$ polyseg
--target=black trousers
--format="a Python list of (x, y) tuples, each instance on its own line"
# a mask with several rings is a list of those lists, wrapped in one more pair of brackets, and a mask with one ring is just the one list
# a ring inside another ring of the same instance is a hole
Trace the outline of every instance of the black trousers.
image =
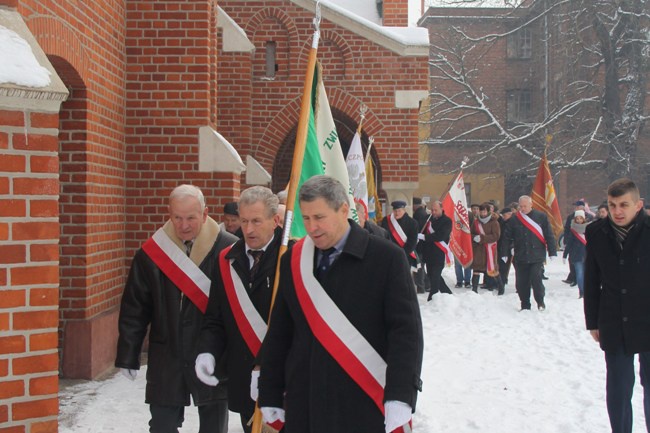
[(542, 276), (543, 262), (535, 263), (522, 263), (518, 262), (515, 267), (516, 277), (516, 289), (520, 299), (522, 309), (531, 309), (530, 295), (531, 287), (532, 286), (534, 298), (538, 306), (544, 306), (545, 288), (542, 281)]
[[(606, 395), (607, 407), (612, 433), (632, 433), (632, 406), (631, 402), (635, 380), (634, 354), (626, 354), (621, 347), (618, 351), (605, 352), (605, 357), (607, 370), (606, 385)], [(641, 352), (639, 356), (641, 382), (644, 394), (644, 409), (646, 429), (650, 433), (650, 376), (650, 352)]]
[(426, 261), (427, 271), (431, 287), (430, 294), (441, 293), (447, 293), (451, 294), (452, 292), (445, 282), (441, 274), (445, 265), (444, 260), (440, 263), (436, 263), (435, 261), (430, 260)]
[(501, 279), (504, 284), (508, 284), (508, 278), (512, 261), (512, 257), (508, 257), (506, 262), (505, 263), (499, 258), (498, 262), (499, 272)]
[[(182, 426), (184, 419), (184, 406), (165, 406), (150, 404), (151, 419), (149, 422), (149, 433), (178, 433), (178, 429)], [(199, 433), (227, 433), (228, 429), (228, 407), (227, 400), (220, 400), (214, 404), (202, 405), (198, 406), (198, 411), (200, 424)]]

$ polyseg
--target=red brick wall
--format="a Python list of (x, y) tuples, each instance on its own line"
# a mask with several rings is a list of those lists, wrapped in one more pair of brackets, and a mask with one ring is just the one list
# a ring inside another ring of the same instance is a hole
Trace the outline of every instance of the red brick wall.
[(127, 28), (126, 127), (127, 180), (126, 185), (126, 236), (127, 265), (135, 250), (166, 220), (168, 195), (179, 183), (192, 183), (203, 189), (211, 215), (218, 220), (224, 203), (233, 199), (239, 189), (239, 177), (232, 174), (202, 173), (197, 172), (199, 154), (198, 131), (201, 126), (216, 126), (218, 112), (214, 102), (218, 92), (214, 77), (221, 78), (221, 70), (217, 74), (213, 65), (218, 65), (217, 45), (216, 0), (193, 0), (161, 1), (142, 0), (128, 2), (126, 6)]
[[(322, 40), (319, 47), (319, 58), (323, 64), (325, 84), (331, 106), (358, 122), (360, 104), (365, 104), (370, 108), (363, 130), (374, 136), (384, 181), (418, 181), (417, 153), (418, 149), (417, 109), (395, 109), (395, 90), (427, 90), (427, 63), (420, 57), (402, 57), (348, 30), (323, 19), (321, 26)], [(247, 88), (244, 78), (237, 82), (237, 89), (243, 91), (243, 102), (238, 104), (235, 97), (231, 98), (233, 106), (222, 106), (219, 110), (250, 110), (252, 114), (250, 144), (232, 141), (243, 157), (250, 153), (271, 173), (281, 153), (281, 147), (296, 125), (307, 59), (313, 32), (312, 22), (313, 14), (287, 1), (269, 1), (247, 2), (245, 6), (235, 1), (221, 1), (220, 5), (245, 31), (251, 41), (273, 40), (276, 34), (289, 35), (287, 42), (291, 60), (288, 77), (279, 76), (272, 80), (253, 79)], [(220, 53), (219, 77), (234, 76), (248, 70), (240, 65), (246, 56), (240, 54)], [(235, 120), (227, 122), (221, 117), (218, 129), (224, 136), (249, 140), (248, 131), (244, 137)], [(220, 78), (219, 91), (222, 96), (226, 93), (231, 82)], [(265, 33), (269, 28), (258, 25), (273, 18), (275, 25), (271, 33)], [(261, 60), (253, 58), (253, 67)], [(356, 123), (346, 126), (355, 129)], [(250, 109), (248, 100), (250, 91)]]
[(405, 27), (408, 26), (408, 0), (383, 0), (383, 26)]
[(0, 365), (0, 431), (24, 432), (29, 431), (56, 432), (58, 408), (58, 355), (57, 350), (59, 255), (58, 245), (59, 231), (57, 196), (59, 192), (56, 125), (59, 115), (34, 111), (15, 111), (0, 108), (0, 251)]

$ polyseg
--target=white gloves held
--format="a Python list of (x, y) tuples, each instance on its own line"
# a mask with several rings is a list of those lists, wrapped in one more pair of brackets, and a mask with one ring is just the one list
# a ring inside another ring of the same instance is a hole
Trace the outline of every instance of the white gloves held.
[(250, 396), (253, 401), (257, 401), (257, 400), (259, 396), (258, 385), (258, 381), (260, 374), (260, 370), (252, 370), (251, 375), (250, 392)]
[(481, 238), (480, 235), (475, 235), (473, 238), (474, 242), (479, 243), (480, 243)]
[(385, 415), (385, 427), (386, 433), (390, 433), (399, 427), (408, 424), (412, 417), (412, 408), (406, 403), (399, 401), (392, 400), (390, 401), (386, 401), (384, 405)]
[(120, 371), (123, 376), (132, 381), (136, 379), (138, 371), (134, 369), (120, 368)]
[(502, 258), (501, 256), (501, 260), (505, 263), (507, 263), (508, 258), (507, 256), (503, 256)]
[(218, 386), (219, 381), (214, 375), (215, 365), (216, 367), (216, 361), (214, 357), (211, 353), (202, 353), (197, 356), (195, 363), (195, 371), (198, 379), (205, 384), (211, 386)]
[(263, 421), (271, 426), (275, 423), (279, 422), (284, 423), (285, 421), (285, 410), (280, 408), (270, 407), (261, 407), (260, 410), (262, 413)]
[(418, 240), (424, 241), (425, 239), (425, 235), (422, 233), (418, 233), (417, 238), (418, 236)]

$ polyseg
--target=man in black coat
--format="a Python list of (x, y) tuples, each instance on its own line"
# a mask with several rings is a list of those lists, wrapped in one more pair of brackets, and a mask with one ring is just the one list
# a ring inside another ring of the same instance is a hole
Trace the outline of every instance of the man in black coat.
[(421, 387), (420, 374), (422, 360), (423, 340), (419, 308), (408, 265), (402, 250), (380, 237), (370, 235), (347, 217), (349, 209), (346, 189), (336, 180), (327, 176), (315, 176), (302, 185), (299, 196), (300, 206), (308, 236), (296, 243), (282, 258), (279, 290), (263, 347), (259, 394), (259, 403), (265, 422), (285, 421), (284, 433), (380, 433), (393, 430), (409, 423), (415, 408), (417, 393)]
[(410, 217), (406, 211), (406, 202), (399, 200), (391, 202), (393, 211), (382, 220), (381, 227), (388, 231), (393, 242), (401, 248), (402, 248), (406, 255), (409, 263), (412, 268), (416, 268), (418, 262), (415, 250), (418, 240), (418, 236), (419, 228), (417, 223), (414, 219)]
[[(239, 214), (243, 239), (239, 240), (229, 249), (224, 251), (219, 257), (220, 277), (214, 280), (203, 326), (196, 365), (196, 372), (199, 380), (214, 387), (220, 379), (214, 376), (215, 363), (225, 352), (228, 383), (228, 400), (229, 410), (240, 414), (242, 426), (246, 433), (252, 430), (247, 424), (254, 412), (256, 396), (251, 395), (251, 376), (262, 338), (250, 333), (251, 328), (263, 335), (266, 331), (279, 249), (283, 231), (279, 227), (278, 198), (270, 189), (260, 186), (254, 186), (242, 192), (239, 202)], [(240, 300), (238, 294), (246, 298)], [(259, 373), (255, 372), (255, 380)]]
[(443, 249), (448, 249), (448, 245), (452, 228), (452, 222), (450, 218), (445, 215), (440, 201), (434, 201), (431, 207), (431, 217), (427, 222), (420, 236), (423, 254), (431, 287), (428, 297), (429, 302), (433, 295), (439, 292), (451, 294), (451, 290), (446, 284), (441, 274), (445, 266), (446, 262), (447, 252)]
[(149, 431), (153, 433), (177, 433), (183, 422), (184, 406), (190, 405), (190, 396), (199, 409), (200, 433), (226, 432), (228, 420), (226, 386), (209, 387), (198, 380), (194, 370), (194, 361), (198, 353), (198, 341), (210, 290), (211, 281), (217, 273), (219, 251), (237, 241), (236, 237), (219, 229), (218, 224), (208, 216), (204, 197), (199, 188), (191, 185), (181, 185), (172, 191), (169, 202), (170, 219), (135, 254), (123, 294), (119, 318), (119, 335), (115, 365), (129, 379), (134, 380), (140, 367), (140, 355), (144, 338), (149, 327), (148, 371), (145, 402), (150, 405), (151, 416)]
[(514, 243), (514, 258), (516, 282), (516, 289), (521, 302), (521, 310), (530, 310), (531, 306), (530, 299), (531, 284), (535, 300), (540, 311), (545, 310), (545, 289), (542, 280), (543, 265), (545, 261), (547, 252), (550, 260), (557, 256), (556, 241), (545, 213), (532, 208), (532, 199), (528, 196), (520, 196), (519, 201), (519, 212), (506, 223), (503, 237), (505, 241), (500, 252), (501, 260), (507, 260), (509, 244)]
[(646, 429), (650, 433), (650, 384), (646, 382), (650, 374), (650, 217), (644, 215), (638, 189), (630, 179), (619, 179), (608, 186), (608, 198), (609, 218), (597, 220), (586, 227), (586, 248), (584, 310), (587, 328), (605, 353), (607, 373), (606, 384), (606, 400), (612, 433), (632, 433), (632, 408), (631, 401), (635, 379), (634, 354), (639, 353), (641, 380), (644, 387), (644, 402)]

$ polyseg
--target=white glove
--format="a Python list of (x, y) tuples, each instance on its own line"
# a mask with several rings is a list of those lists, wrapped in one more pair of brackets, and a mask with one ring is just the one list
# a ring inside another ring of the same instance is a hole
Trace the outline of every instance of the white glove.
[(132, 381), (136, 379), (138, 371), (134, 369), (120, 368), (120, 372), (121, 372), (123, 376)]
[(480, 243), (481, 238), (480, 235), (475, 235), (473, 238), (474, 242), (479, 243)]
[(285, 410), (280, 408), (270, 407), (261, 407), (260, 410), (262, 412), (263, 420), (267, 424), (271, 425), (276, 422), (279, 421), (284, 424), (285, 420)]
[(424, 241), (425, 239), (425, 235), (422, 233), (418, 233), (418, 240), (420, 240)]
[(388, 401), (384, 404), (385, 414), (385, 427), (386, 433), (390, 433), (394, 430), (408, 423), (412, 417), (412, 408), (406, 403), (394, 400), (392, 401)]
[(258, 386), (258, 381), (260, 374), (260, 370), (252, 370), (251, 374), (250, 391), (250, 396), (253, 401), (257, 401), (259, 395)]
[(202, 353), (197, 356), (195, 363), (195, 371), (198, 379), (205, 384), (211, 386), (217, 386), (219, 380), (213, 375), (216, 363), (214, 356), (210, 353)]
[(501, 257), (501, 260), (505, 263), (507, 263), (508, 258), (506, 257), (508, 256), (505, 256)]

